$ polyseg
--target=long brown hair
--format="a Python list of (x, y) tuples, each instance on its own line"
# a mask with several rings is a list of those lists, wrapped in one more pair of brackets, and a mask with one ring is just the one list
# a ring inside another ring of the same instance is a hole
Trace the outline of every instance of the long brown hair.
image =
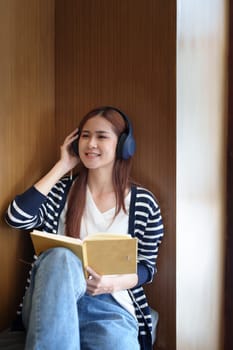
[[(78, 173), (77, 178), (74, 182), (69, 193), (68, 204), (66, 219), (66, 233), (68, 236), (79, 237), (80, 233), (81, 221), (85, 206), (86, 190), (88, 173), (88, 169), (80, 162), (78, 169)], [(132, 157), (126, 160), (122, 159), (116, 159), (113, 168), (112, 178), (113, 186), (116, 198), (116, 204), (115, 217), (122, 209), (126, 212), (124, 199), (126, 190), (131, 184), (130, 175), (131, 169)], [(121, 114), (113, 108), (109, 107), (101, 107), (92, 110), (84, 116), (79, 125), (79, 132), (81, 133), (84, 126), (88, 120), (98, 115), (109, 121), (112, 125), (114, 131), (119, 138), (122, 133), (126, 131), (127, 125)]]

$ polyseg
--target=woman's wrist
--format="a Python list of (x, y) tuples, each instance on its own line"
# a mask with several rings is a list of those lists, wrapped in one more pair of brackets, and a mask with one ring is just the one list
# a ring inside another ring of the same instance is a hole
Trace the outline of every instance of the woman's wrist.
[(123, 290), (132, 288), (137, 285), (138, 279), (138, 278), (137, 274), (127, 274), (125, 275), (119, 275), (114, 278), (112, 278), (112, 284), (110, 287), (112, 290), (112, 292), (117, 292)]
[(70, 171), (71, 171), (73, 167), (70, 166), (70, 164), (68, 164), (60, 159), (54, 166), (53, 168), (52, 168), (59, 178), (59, 179), (69, 172)]

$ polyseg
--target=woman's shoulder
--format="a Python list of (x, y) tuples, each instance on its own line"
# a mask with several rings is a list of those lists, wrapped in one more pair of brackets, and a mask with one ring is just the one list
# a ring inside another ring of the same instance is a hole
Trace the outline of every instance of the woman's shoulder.
[(136, 202), (141, 202), (146, 203), (151, 206), (155, 208), (159, 208), (159, 204), (153, 192), (146, 188), (140, 185), (136, 185), (132, 187), (132, 190), (135, 191), (135, 198)]

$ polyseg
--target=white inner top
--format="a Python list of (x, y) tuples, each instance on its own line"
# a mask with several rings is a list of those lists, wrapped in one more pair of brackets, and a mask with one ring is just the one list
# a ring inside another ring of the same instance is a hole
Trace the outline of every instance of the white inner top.
[[(115, 208), (110, 209), (102, 213), (98, 208), (95, 203), (93, 199), (90, 191), (87, 186), (86, 199), (86, 205), (83, 217), (82, 216), (80, 231), (80, 238), (83, 239), (89, 235), (95, 234), (99, 232), (108, 234), (108, 232), (113, 233), (124, 234), (128, 234), (128, 215), (131, 196), (131, 192), (126, 196), (125, 201), (125, 205), (127, 214), (121, 209), (118, 215), (114, 218)], [(112, 293), (112, 295), (119, 304), (126, 309), (135, 316), (135, 312), (133, 303), (126, 289), (122, 291)], [(58, 230), (58, 234), (65, 235), (65, 220), (67, 205), (65, 205), (60, 217)], [(114, 275), (111, 276), (114, 278)]]

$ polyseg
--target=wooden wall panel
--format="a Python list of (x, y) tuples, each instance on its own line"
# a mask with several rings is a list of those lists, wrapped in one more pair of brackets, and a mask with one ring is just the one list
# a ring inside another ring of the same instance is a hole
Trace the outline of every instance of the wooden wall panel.
[(159, 311), (160, 317), (157, 345), (157, 349), (175, 349), (176, 315), (175, 317), (176, 299), (175, 219), (176, 133), (176, 8), (175, 1), (160, 1), (148, 0), (143, 3), (139, 0), (112, 1), (106, 0), (69, 0), (56, 0), (56, 130), (60, 143), (69, 131), (76, 127), (82, 115), (95, 106), (110, 104), (121, 108), (129, 115), (133, 122), (137, 144), (137, 149), (134, 166), (134, 173), (141, 183), (150, 188), (159, 199), (163, 212), (166, 235), (160, 251), (158, 266), (158, 273), (152, 285), (147, 288), (147, 292), (151, 305)]
[(55, 127), (54, 70), (54, 0), (0, 0), (0, 50), (1, 54), (0, 75), (0, 157), (1, 166), (0, 187), (1, 198), (0, 205), (1, 215), (0, 228), (1, 232), (0, 239), (0, 263), (1, 267), (0, 280), (0, 328), (7, 327), (15, 315), (17, 305), (24, 290), (25, 275), (26, 265), (21, 261), (30, 259), (30, 242), (24, 233), (20, 233), (6, 226), (3, 217), (8, 203), (15, 195), (31, 185), (51, 164), (55, 149), (54, 136)]

